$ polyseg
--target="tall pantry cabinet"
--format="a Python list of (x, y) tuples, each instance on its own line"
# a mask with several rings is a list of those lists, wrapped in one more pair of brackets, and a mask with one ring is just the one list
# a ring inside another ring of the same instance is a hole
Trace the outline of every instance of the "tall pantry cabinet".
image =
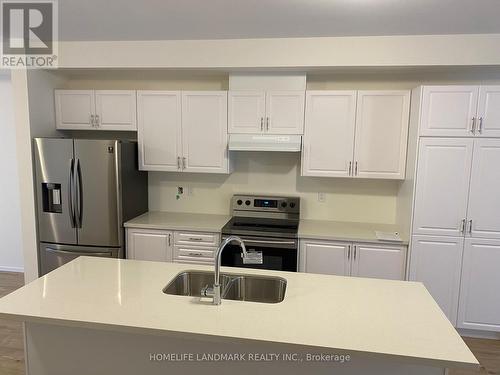
[(420, 97), (418, 110), (414, 114), (417, 118), (419, 137), (413, 212), (411, 251), (409, 279), (423, 282), (452, 323), (463, 329), (500, 331), (500, 300), (498, 293), (500, 286), (500, 86), (429, 86), (417, 88), (414, 97)]

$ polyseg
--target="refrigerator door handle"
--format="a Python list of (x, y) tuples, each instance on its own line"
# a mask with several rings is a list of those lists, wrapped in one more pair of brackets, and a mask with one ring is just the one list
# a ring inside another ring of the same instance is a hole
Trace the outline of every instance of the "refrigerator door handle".
[(76, 228), (76, 221), (74, 207), (74, 163), (75, 161), (73, 157), (70, 162), (69, 178), (68, 193), (68, 203), (70, 219), (72, 228)]
[(78, 228), (82, 228), (83, 208), (82, 179), (81, 172), (81, 168), (79, 159), (77, 157), (76, 162), (75, 184), (76, 196), (76, 223)]

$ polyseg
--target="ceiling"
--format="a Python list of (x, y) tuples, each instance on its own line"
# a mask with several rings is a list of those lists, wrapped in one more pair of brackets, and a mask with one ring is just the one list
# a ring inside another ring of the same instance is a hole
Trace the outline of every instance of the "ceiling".
[(83, 0), (59, 0), (59, 31), (61, 40), (156, 40), (297, 37), (353, 36), (385, 35), (463, 34), (500, 33), (500, 0)]

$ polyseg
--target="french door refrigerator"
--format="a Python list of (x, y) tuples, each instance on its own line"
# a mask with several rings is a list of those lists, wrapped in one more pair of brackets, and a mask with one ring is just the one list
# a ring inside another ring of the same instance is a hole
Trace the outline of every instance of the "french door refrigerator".
[(39, 272), (43, 275), (81, 255), (104, 257), (124, 257), (124, 237), (123, 222), (148, 211), (147, 172), (138, 171), (137, 144), (133, 142), (114, 140), (99, 140), (48, 138), (35, 138), (34, 143), (39, 245)]

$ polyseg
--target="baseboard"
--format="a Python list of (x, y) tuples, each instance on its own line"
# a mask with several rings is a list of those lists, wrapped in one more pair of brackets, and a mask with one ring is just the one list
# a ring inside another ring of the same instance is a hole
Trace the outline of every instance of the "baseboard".
[(0, 272), (9, 272), (24, 273), (24, 267), (20, 267), (2, 266), (0, 264)]
[(476, 338), (489, 339), (500, 340), (500, 332), (486, 331), (475, 330), (465, 329), (458, 328), (457, 330), (460, 335), (466, 337)]

